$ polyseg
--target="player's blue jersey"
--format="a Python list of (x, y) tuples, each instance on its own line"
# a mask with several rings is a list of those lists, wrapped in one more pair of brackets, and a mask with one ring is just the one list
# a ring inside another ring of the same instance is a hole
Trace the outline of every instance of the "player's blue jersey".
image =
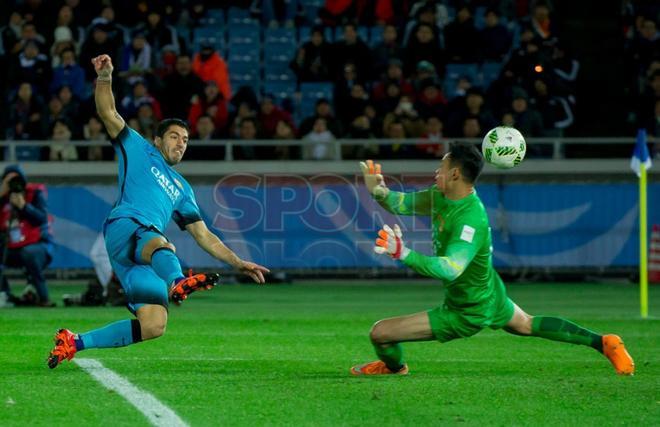
[(152, 226), (164, 233), (170, 219), (174, 219), (178, 226), (182, 229), (187, 225), (202, 219), (191, 187), (187, 181), (167, 163), (156, 147), (131, 128), (126, 125), (112, 143), (119, 159), (119, 174), (118, 178), (119, 192), (118, 199), (107, 219), (131, 218), (148, 227)]

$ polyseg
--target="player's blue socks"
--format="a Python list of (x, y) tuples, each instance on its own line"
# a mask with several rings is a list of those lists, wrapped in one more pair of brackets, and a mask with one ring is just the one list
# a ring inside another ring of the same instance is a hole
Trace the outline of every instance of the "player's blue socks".
[(176, 281), (184, 277), (181, 266), (178, 259), (170, 248), (164, 247), (160, 247), (153, 252), (151, 258), (151, 265), (156, 274), (166, 282), (169, 286)]
[(101, 328), (96, 329), (83, 334), (79, 334), (75, 341), (77, 351), (92, 348), (104, 348), (121, 347), (140, 342), (142, 341), (141, 330), (139, 320), (135, 319), (127, 319), (109, 324)]
[(403, 353), (402, 346), (399, 344), (388, 345), (387, 347), (383, 347), (379, 345), (374, 344), (375, 351), (379, 359), (385, 363), (388, 368), (393, 372), (397, 372), (404, 367), (403, 358)]

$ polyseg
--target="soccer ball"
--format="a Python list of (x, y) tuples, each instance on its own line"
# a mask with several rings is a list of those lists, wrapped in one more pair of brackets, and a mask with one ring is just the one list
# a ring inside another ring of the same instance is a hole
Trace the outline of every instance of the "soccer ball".
[(482, 153), (487, 162), (496, 167), (502, 169), (509, 169), (514, 167), (521, 163), (524, 158), (526, 151), (526, 144), (523, 135), (516, 129), (512, 127), (500, 126), (490, 130), (483, 139), (482, 146)]

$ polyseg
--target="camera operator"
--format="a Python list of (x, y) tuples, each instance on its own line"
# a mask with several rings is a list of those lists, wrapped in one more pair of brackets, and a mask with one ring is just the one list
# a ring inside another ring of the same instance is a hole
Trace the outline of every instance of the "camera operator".
[[(0, 274), (2, 278), (0, 282), (0, 291), (5, 292), (8, 301), (21, 305), (36, 305), (44, 307), (50, 307), (54, 306), (49, 297), (45, 279), (43, 272), (52, 259), (53, 246), (49, 228), (49, 218), (46, 208), (46, 190), (44, 184), (28, 183), (23, 170), (17, 165), (9, 165), (3, 172), (0, 190), (0, 254), (2, 262), (0, 266)], [(21, 300), (11, 296), (8, 283), (3, 271), (6, 266), (24, 268), (29, 276), (28, 281), (35, 287), (37, 295), (30, 297), (29, 293), (24, 295)]]

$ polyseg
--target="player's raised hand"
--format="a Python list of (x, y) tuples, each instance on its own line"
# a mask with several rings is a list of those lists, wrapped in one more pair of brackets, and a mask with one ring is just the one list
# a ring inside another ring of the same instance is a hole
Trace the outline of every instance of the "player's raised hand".
[(96, 57), (91, 60), (98, 77), (106, 80), (112, 77), (113, 68), (112, 61), (110, 56), (106, 54), (103, 54)]
[(246, 261), (241, 261), (241, 264), (238, 265), (237, 268), (240, 272), (250, 277), (257, 283), (261, 284), (265, 283), (264, 273), (268, 273), (271, 271), (267, 268), (252, 262)]
[(397, 223), (395, 224), (393, 229), (385, 224), (382, 229), (378, 233), (378, 237), (375, 243), (374, 252), (378, 254), (387, 254), (394, 259), (405, 258), (410, 251), (403, 243), (401, 230)]
[(381, 165), (370, 160), (365, 161), (367, 162), (360, 162), (360, 167), (363, 174), (366, 186), (370, 194), (379, 198), (384, 198), (389, 194), (389, 190), (386, 186), (381, 172)]

